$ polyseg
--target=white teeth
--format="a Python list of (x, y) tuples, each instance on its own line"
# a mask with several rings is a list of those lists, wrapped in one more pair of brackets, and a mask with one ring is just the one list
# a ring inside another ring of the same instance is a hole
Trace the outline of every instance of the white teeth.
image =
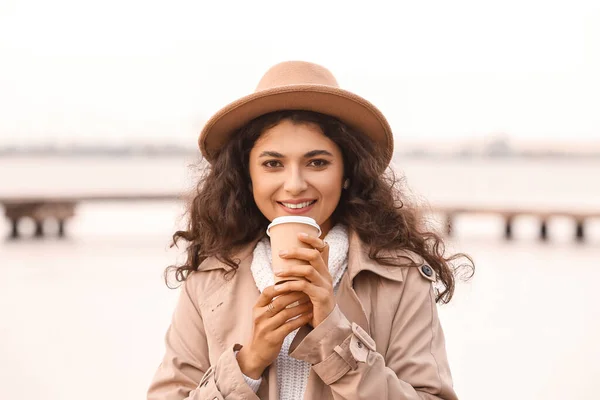
[(297, 209), (304, 208), (314, 203), (316, 201), (307, 201), (309, 202), (298, 203), (300, 204), (282, 203), (285, 207), (287, 207), (293, 209)]

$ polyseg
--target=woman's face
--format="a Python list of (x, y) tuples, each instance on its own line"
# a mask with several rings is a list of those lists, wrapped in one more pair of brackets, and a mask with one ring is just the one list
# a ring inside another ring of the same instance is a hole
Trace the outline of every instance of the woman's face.
[(265, 131), (256, 142), (250, 153), (249, 166), (254, 199), (259, 209), (270, 221), (279, 216), (296, 215), (312, 217), (321, 227), (324, 236), (332, 227), (330, 218), (338, 204), (341, 194), (344, 170), (342, 153), (336, 144), (324, 135), (322, 131), (317, 125), (308, 123), (293, 123), (287, 119)]

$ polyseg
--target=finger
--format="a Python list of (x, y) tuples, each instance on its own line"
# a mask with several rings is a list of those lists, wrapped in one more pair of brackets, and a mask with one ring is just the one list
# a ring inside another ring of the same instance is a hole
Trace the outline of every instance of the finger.
[(266, 327), (270, 330), (274, 330), (281, 326), (289, 320), (298, 316), (312, 311), (313, 307), (312, 302), (308, 302), (295, 307), (288, 309), (284, 309), (275, 315), (268, 319), (264, 321)]
[(299, 233), (298, 236), (299, 240), (303, 242), (304, 243), (308, 244), (322, 253), (324, 251), (329, 247), (328, 243), (322, 239), (312, 236), (301, 233)]
[(280, 257), (287, 259), (291, 258), (306, 261), (316, 269), (319, 273), (325, 277), (330, 276), (327, 264), (324, 259), (322, 254), (318, 250), (314, 249), (310, 249), (302, 248), (295, 247), (288, 250), (284, 254), (280, 254)]
[(302, 292), (292, 292), (280, 295), (273, 300), (278, 310), (282, 309), (291, 304), (296, 303), (294, 302), (304, 303), (310, 300), (306, 294)]
[(289, 281), (279, 284), (275, 286), (275, 290), (282, 293), (288, 292), (299, 291), (306, 293), (310, 298), (312, 302), (316, 299), (321, 299), (322, 297), (326, 297), (327, 289), (317, 286), (310, 282), (300, 279), (302, 280), (297, 280)]
[(283, 304), (285, 304), (285, 308), (289, 308), (296, 307), (296, 306), (310, 302), (310, 299), (305, 293), (301, 292), (291, 292), (294, 293), (294, 298), (289, 302), (287, 301)]
[(328, 243), (326, 242), (325, 241), (326, 246), (325, 246), (324, 250), (321, 251), (321, 255), (322, 259), (323, 260), (325, 265), (325, 268), (329, 273), (328, 264), (330, 250), (330, 247)]
[(302, 277), (306, 279), (312, 283), (319, 286), (323, 284), (324, 278), (317, 271), (312, 265), (297, 265), (293, 266), (287, 267), (282, 271), (275, 274), (279, 277), (293, 276), (296, 277)]
[[(264, 307), (260, 307), (261, 311), (261, 315), (265, 315), (267, 317), (272, 317), (280, 311), (291, 306), (295, 306), (311, 301), (306, 294), (302, 292), (293, 292), (291, 293), (287, 293), (283, 295), (277, 293), (278, 297), (274, 299), (265, 306)], [(272, 286), (268, 289), (273, 290)]]
[(299, 234), (299, 239), (303, 242), (308, 244), (316, 249), (320, 252), (325, 263), (327, 266), (329, 258), (330, 246), (328, 242), (320, 238), (315, 237), (308, 235)]
[(273, 298), (281, 294), (275, 291), (273, 286), (269, 286), (264, 289), (255, 303), (257, 307), (264, 307), (268, 305), (272, 300), (273, 302)]
[(297, 329), (309, 323), (312, 319), (313, 315), (312, 311), (310, 311), (301, 315), (297, 318), (287, 321), (274, 331), (277, 335), (284, 338), (292, 332)]
[(310, 262), (319, 262), (317, 261), (325, 262), (322, 258), (321, 254), (317, 249), (307, 248), (295, 247), (290, 249), (289, 249), (282, 253), (280, 253), (280, 257), (286, 259), (291, 259), (289, 258), (297, 259)]

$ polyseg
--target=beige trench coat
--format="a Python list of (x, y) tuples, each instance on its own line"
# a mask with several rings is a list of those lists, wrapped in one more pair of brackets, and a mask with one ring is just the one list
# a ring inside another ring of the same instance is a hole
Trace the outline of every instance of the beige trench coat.
[[(337, 308), (314, 330), (308, 325), (300, 328), (290, 348), (290, 356), (308, 362), (312, 365), (303, 399), (370, 399), (456, 399), (446, 354), (444, 337), (438, 317), (432, 283), (436, 277), (419, 256), (401, 250), (387, 254), (409, 263), (401, 256), (407, 256), (422, 267), (388, 267), (369, 259), (368, 250), (351, 230), (348, 266), (336, 294)], [(231, 268), (213, 258), (206, 259), (184, 284), (166, 336), (166, 352), (148, 390), (148, 399), (165, 400), (263, 399), (278, 400), (276, 362), (265, 370), (260, 387), (256, 395), (246, 383), (233, 353), (252, 334), (252, 309), (259, 295), (250, 267), (254, 243), (239, 252), (240, 266), (233, 278), (226, 280), (223, 273)]]

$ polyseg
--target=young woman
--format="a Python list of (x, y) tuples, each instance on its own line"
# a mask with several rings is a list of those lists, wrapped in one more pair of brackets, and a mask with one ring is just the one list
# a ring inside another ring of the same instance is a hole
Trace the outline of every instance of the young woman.
[[(449, 302), (454, 290), (454, 267), (449, 263), (464, 254), (445, 256), (441, 237), (425, 229), (417, 211), (405, 205), (393, 174), (385, 173), (393, 153), (393, 138), (389, 125), (379, 110), (362, 98), (340, 88), (332, 74), (321, 66), (304, 62), (285, 62), (272, 67), (262, 78), (256, 91), (221, 109), (205, 126), (198, 141), (204, 157), (210, 164), (189, 207), (188, 229), (174, 233), (174, 242), (187, 241), (187, 259), (184, 265), (169, 268), (183, 287), (166, 336), (166, 354), (148, 390), (148, 399), (456, 399), (435, 302)], [(322, 237), (298, 237), (312, 248), (289, 248), (278, 256), (302, 260), (304, 264), (289, 269), (279, 276), (301, 276), (306, 279), (274, 285), (267, 225), (275, 218), (288, 215), (311, 216), (322, 228)]]

